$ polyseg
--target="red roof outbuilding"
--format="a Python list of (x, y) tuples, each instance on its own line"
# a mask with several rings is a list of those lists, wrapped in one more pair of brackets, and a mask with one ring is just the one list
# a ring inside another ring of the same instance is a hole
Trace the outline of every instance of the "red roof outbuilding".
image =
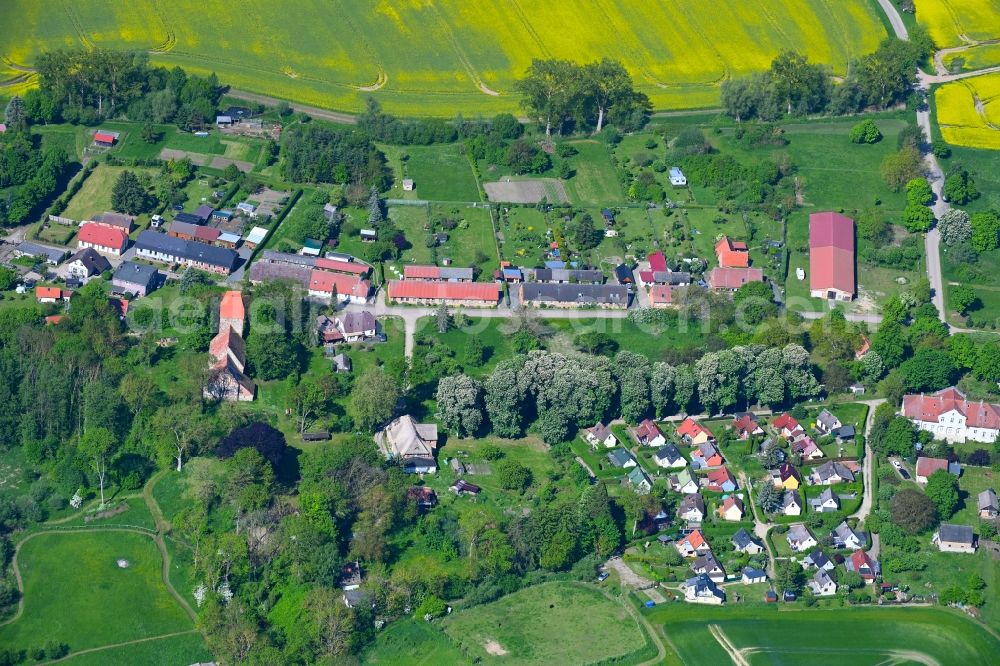
[(735, 290), (746, 284), (753, 282), (763, 282), (763, 271), (758, 268), (724, 268), (720, 267), (712, 270), (708, 276), (709, 286), (713, 289), (722, 289)]
[(715, 247), (715, 251), (717, 255), (719, 266), (723, 268), (745, 268), (749, 266), (749, 253), (746, 243), (737, 241), (733, 241), (724, 235), (717, 243)]
[(500, 297), (499, 287), (493, 283), (449, 282), (427, 282), (416, 280), (391, 280), (388, 286), (388, 296), (390, 300), (403, 299), (437, 300), (452, 301), (480, 301), (484, 303), (494, 304), (498, 302)]
[(851, 296), (856, 293), (855, 268), (855, 236), (853, 219), (835, 212), (823, 212), (810, 215), (810, 291), (815, 292), (837, 291)]
[(122, 251), (126, 245), (128, 236), (120, 229), (99, 224), (91, 223), (85, 223), (80, 229), (77, 237), (78, 243), (88, 243), (98, 248), (107, 248)]

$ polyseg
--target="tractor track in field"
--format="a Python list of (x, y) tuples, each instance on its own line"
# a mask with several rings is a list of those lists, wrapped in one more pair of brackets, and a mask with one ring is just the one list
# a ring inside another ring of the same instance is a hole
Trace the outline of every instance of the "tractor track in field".
[(45, 664), (53, 664), (63, 662), (75, 657), (83, 655), (131, 645), (155, 641), (198, 632), (197, 628), (183, 631), (165, 634), (112, 644), (71, 652), (60, 658), (42, 663)]

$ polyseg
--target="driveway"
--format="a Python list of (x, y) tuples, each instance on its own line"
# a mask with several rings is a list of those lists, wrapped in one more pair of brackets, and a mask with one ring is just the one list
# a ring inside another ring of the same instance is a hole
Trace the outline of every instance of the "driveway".
[(666, 598), (658, 591), (656, 583), (645, 578), (639, 575), (628, 566), (621, 558), (616, 556), (609, 559), (606, 563), (607, 567), (614, 570), (618, 573), (620, 579), (623, 584), (644, 592), (651, 599), (658, 604), (666, 602)]
[(855, 518), (862, 523), (872, 510), (873, 500), (874, 452), (871, 447), (868, 440), (873, 421), (873, 416), (877, 407), (886, 401), (882, 399), (860, 401), (869, 407), (865, 425), (865, 456), (863, 468), (863, 475), (864, 491), (862, 503), (857, 511), (848, 517)]

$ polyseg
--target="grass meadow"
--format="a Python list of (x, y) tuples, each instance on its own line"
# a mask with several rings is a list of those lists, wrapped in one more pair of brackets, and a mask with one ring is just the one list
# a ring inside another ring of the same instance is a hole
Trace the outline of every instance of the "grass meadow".
[[(696, 108), (717, 105), (719, 81), (766, 68), (778, 52), (787, 48), (809, 51), (812, 59), (829, 65), (833, 73), (842, 76), (851, 60), (873, 50), (886, 33), (874, 3), (865, 0), (831, 3), (821, 0), (780, 0), (764, 5), (725, 0), (709, 4), (688, 3), (566, 0), (560, 3), (440, 0), (424, 3), (402, 3), (302, 0), (291, 13), (282, 4), (253, 0), (242, 3), (238, 12), (219, 0), (134, 1), (108, 0), (54, 6), (29, 0), (12, 0), (5, 9), (18, 19), (0, 24), (0, 55), (15, 66), (30, 66), (42, 50), (67, 47), (123, 47), (150, 51), (152, 62), (202, 73), (213, 71), (228, 85), (318, 106), (360, 111), (368, 94), (381, 101), (390, 112), (425, 116), (484, 115), (517, 109), (512, 85), (534, 58), (552, 57), (583, 61), (598, 53), (622, 60), (657, 108)], [(24, 73), (0, 61), (0, 80), (10, 80)]]
[(377, 634), (374, 642), (361, 659), (364, 664), (392, 664), (396, 666), (429, 666), (437, 664), (460, 664), (468, 661), (438, 625), (414, 619), (394, 622), (384, 631)]
[(69, 658), (64, 662), (72, 666), (107, 666), (113, 664), (141, 664), (149, 666), (174, 666), (178, 664), (190, 664), (211, 662), (211, 653), (205, 648), (203, 640), (195, 629), (191, 632), (151, 641), (106, 649)]
[(612, 660), (628, 663), (628, 656), (643, 649), (649, 642), (648, 636), (621, 601), (613, 601), (591, 586), (568, 583), (549, 583), (521, 590), (491, 603), (456, 612), (441, 621), (444, 631), (468, 654), (481, 663), (499, 663), (520, 665), (562, 663), (590, 663)]
[[(0, 629), (0, 644), (27, 649), (40, 646), (50, 639), (66, 643), (74, 651), (193, 629), (191, 621), (163, 585), (161, 577), (162, 560), (151, 538), (137, 532), (92, 532), (43, 533), (28, 539), (22, 545), (17, 562), (24, 580), (24, 613), (20, 618)], [(120, 568), (116, 562), (119, 558), (128, 560), (128, 568)]]
[(715, 608), (676, 604), (659, 606), (646, 614), (648, 620), (662, 628), (683, 663), (728, 663), (732, 660), (710, 631), (716, 626), (752, 664), (778, 664), (789, 666), (823, 663), (840, 663), (849, 658), (850, 663), (869, 666), (888, 663), (990, 663), (1000, 641), (957, 612), (933, 608), (839, 608), (828, 610), (785, 610), (776, 606), (744, 608)]
[[(111, 202), (113, 186), (122, 172), (128, 170), (139, 173), (143, 172), (154, 173), (152, 169), (139, 169), (128, 167), (109, 166), (101, 163), (90, 175), (70, 201), (62, 216), (79, 221), (91, 219), (96, 215), (112, 210)], [(143, 216), (147, 222), (149, 216)]]

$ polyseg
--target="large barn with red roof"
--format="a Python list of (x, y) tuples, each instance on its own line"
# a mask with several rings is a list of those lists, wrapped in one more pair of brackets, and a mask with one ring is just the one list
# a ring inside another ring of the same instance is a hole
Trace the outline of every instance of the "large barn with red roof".
[(853, 219), (835, 212), (823, 212), (810, 215), (809, 229), (810, 235), (810, 292), (812, 297), (832, 300), (847, 301), (853, 300), (856, 293), (855, 264), (855, 232)]

